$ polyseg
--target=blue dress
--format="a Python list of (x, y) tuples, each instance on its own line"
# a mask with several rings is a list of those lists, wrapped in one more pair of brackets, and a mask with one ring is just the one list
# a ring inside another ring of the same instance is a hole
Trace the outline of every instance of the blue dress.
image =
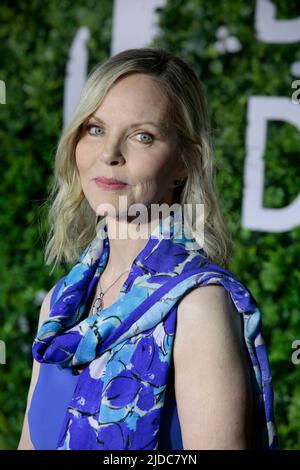
[[(55, 450), (66, 409), (71, 401), (79, 376), (73, 374), (72, 368), (59, 369), (56, 364), (41, 363), (37, 383), (33, 393), (28, 415), (28, 421), (30, 434), (33, 445), (36, 450)], [(183, 450), (180, 425), (176, 405), (174, 383), (174, 365), (172, 361), (170, 369), (170, 375), (167, 390), (164, 408), (163, 418), (160, 429), (159, 450)], [(64, 276), (57, 284), (52, 295), (50, 302), (50, 309), (53, 305), (60, 287), (64, 280)]]
[[(178, 301), (192, 289), (199, 286), (211, 284), (221, 284), (230, 294), (238, 313), (242, 316), (245, 342), (247, 350), (253, 388), (254, 403), (252, 449), (278, 449), (277, 433), (273, 411), (273, 388), (267, 353), (262, 334), (261, 314), (251, 293), (234, 274), (219, 265), (208, 261), (203, 251), (195, 240), (186, 235), (181, 218), (175, 215), (167, 218), (153, 231), (146, 245), (134, 260), (129, 274), (115, 303), (102, 311), (87, 315), (100, 276), (106, 266), (110, 250), (105, 219), (100, 222), (96, 237), (86, 248), (69, 273), (59, 282), (52, 297), (50, 313), (40, 328), (33, 344), (33, 357), (40, 363), (40, 371), (28, 414), (29, 430), (35, 449), (77, 450), (133, 450), (144, 449), (179, 450), (183, 449), (174, 391), (174, 367), (172, 350), (175, 336)], [(81, 374), (77, 375), (77, 366), (88, 364)], [(171, 238), (168, 229), (171, 221)]]

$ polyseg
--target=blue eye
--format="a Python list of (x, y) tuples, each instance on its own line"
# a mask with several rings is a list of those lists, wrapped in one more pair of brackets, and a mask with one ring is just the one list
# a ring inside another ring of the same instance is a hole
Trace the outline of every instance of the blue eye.
[[(85, 127), (89, 134), (93, 136), (101, 136), (102, 134), (103, 128), (95, 124), (87, 124)], [(154, 140), (154, 136), (152, 134), (145, 132), (141, 132), (135, 135), (139, 136), (143, 136), (139, 141), (144, 144), (148, 144), (152, 142)], [(96, 130), (93, 132), (91, 132), (92, 127), (93, 128)]]
[[(95, 128), (101, 131), (102, 129), (102, 128), (96, 125), (92, 124), (88, 124), (86, 127), (86, 128), (89, 132), (90, 133), (91, 128)], [(95, 133), (91, 133), (91, 135), (101, 135), (101, 134), (97, 132)]]
[(139, 141), (145, 144), (151, 143), (153, 140), (153, 135), (149, 133), (143, 132), (141, 132), (136, 135), (141, 135), (146, 136), (146, 139), (142, 139)]

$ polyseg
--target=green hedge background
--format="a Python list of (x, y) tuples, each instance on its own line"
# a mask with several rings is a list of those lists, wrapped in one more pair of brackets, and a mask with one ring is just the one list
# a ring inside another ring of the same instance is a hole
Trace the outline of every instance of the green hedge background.
[[(113, 1), (107, 0), (52, 0), (48, 2), (33, 0), (29, 2), (18, 1), (12, 6), (10, 1), (2, 1), (0, 8), (0, 41), (1, 45), (0, 78), (6, 82), (6, 105), (0, 105), (0, 163), (1, 167), (0, 204), (0, 339), (6, 342), (6, 365), (0, 365), (0, 449), (16, 449), (19, 441), (32, 367), (31, 345), (36, 331), (41, 300), (45, 294), (69, 268), (63, 265), (50, 275), (50, 267), (44, 266), (43, 253), (47, 225), (45, 201), (52, 176), (54, 153), (62, 128), (63, 87), (69, 48), (78, 27), (87, 25), (92, 33), (88, 42), (89, 69), (110, 55)], [(265, 44), (256, 40), (254, 28), (254, 1), (236, 0), (213, 2), (206, 0), (168, 0), (164, 8), (158, 11), (160, 34), (151, 45), (164, 47), (186, 60), (195, 70), (206, 86), (213, 125), (218, 184), (222, 206), (234, 239), (234, 253), (230, 268), (250, 289), (257, 301), (263, 314), (264, 336), (268, 347), (275, 392), (275, 409), (281, 449), (300, 449), (300, 367), (291, 363), (292, 341), (299, 339), (300, 279), (300, 227), (284, 233), (271, 233), (247, 230), (241, 227), (247, 100), (252, 95), (292, 97), (291, 82), (298, 78), (291, 75), (289, 66), (300, 57), (299, 44)], [(265, 154), (266, 165), (265, 206), (279, 208), (291, 203), (300, 191), (300, 135), (290, 124), (272, 121), (268, 128), (268, 143)], [(241, 49), (234, 53), (219, 53), (215, 47), (216, 32), (222, 25), (240, 41)], [(278, 19), (300, 17), (299, 0), (275, 1)]]

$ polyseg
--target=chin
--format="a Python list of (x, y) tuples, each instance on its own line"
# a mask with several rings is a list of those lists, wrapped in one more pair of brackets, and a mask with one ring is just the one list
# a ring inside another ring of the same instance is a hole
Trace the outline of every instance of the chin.
[(102, 202), (97, 205), (93, 205), (93, 208), (97, 216), (105, 216), (118, 219), (118, 218), (127, 217), (127, 209), (123, 210), (118, 207), (118, 204), (114, 203), (104, 202), (106, 203)]

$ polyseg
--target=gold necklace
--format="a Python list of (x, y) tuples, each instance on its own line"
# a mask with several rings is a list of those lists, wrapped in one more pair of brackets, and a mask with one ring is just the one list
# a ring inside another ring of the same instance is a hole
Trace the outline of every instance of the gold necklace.
[(103, 292), (101, 287), (100, 278), (99, 279), (99, 283), (100, 291), (99, 295), (95, 300), (93, 304), (93, 310), (92, 308), (93, 314), (96, 313), (97, 313), (103, 310), (104, 302), (103, 303), (103, 298), (105, 294), (117, 281), (123, 274), (131, 270), (129, 269), (125, 270), (127, 271), (122, 272), (114, 282)]

